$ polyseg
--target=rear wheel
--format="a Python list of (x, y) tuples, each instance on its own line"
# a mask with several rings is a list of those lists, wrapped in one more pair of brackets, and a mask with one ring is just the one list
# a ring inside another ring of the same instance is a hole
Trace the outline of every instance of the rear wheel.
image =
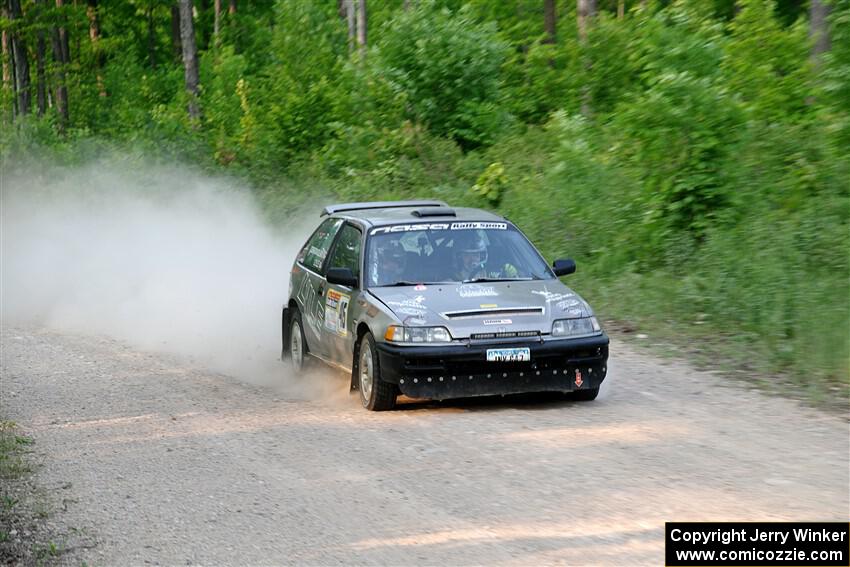
[(297, 308), (293, 308), (290, 318), (288, 357), (293, 370), (296, 374), (304, 372), (306, 364), (307, 347), (300, 313)]
[(371, 411), (381, 411), (393, 409), (396, 401), (397, 395), (395, 385), (381, 381), (380, 364), (374, 339), (371, 333), (367, 332), (361, 339), (358, 350), (357, 371), (357, 384), (363, 406)]

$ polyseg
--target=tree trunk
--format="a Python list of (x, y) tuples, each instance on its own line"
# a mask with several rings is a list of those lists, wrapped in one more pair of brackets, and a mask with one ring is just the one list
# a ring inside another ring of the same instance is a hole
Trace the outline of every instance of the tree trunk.
[(99, 94), (103, 98), (107, 95), (101, 71), (105, 62), (103, 53), (100, 48), (100, 33), (98, 15), (98, 0), (87, 0), (87, 9), (86, 11), (89, 22), (89, 33), (95, 60), (95, 65), (97, 70), (96, 77)]
[(357, 41), (361, 56), (365, 56), (367, 44), (367, 13), (366, 0), (358, 0), (357, 21)]
[[(67, 66), (70, 61), (68, 38), (65, 28), (61, 25), (57, 25), (51, 29), (51, 40), (53, 55), (55, 66), (55, 94), (54, 98), (59, 116), (58, 129), (63, 133), (69, 121), (69, 107), (68, 94), (66, 80), (66, 72)], [(64, 7), (64, 0), (55, 0), (56, 7), (60, 9)], [(63, 22), (56, 22), (59, 24)]]
[(547, 36), (543, 43), (556, 44), (556, 29), (557, 21), (555, 0), (544, 0), (544, 27)]
[(37, 32), (36, 57), (36, 76), (37, 84), (36, 88), (37, 102), (37, 108), (38, 116), (42, 116), (46, 113), (47, 107), (47, 88), (45, 72), (46, 44), (44, 31), (40, 28)]
[(175, 1), (171, 6), (171, 36), (174, 55), (175, 60), (180, 61), (182, 57), (182, 47), (180, 35), (180, 14), (178, 5)]
[[(588, 30), (592, 19), (596, 13), (596, 0), (577, 0), (577, 18), (579, 38), (579, 42), (582, 47), (586, 47)], [(590, 117), (592, 97), (589, 87), (585, 85), (582, 89), (581, 114), (586, 117)], [(583, 55), (585, 69), (589, 70), (591, 66), (591, 62), (587, 56)]]
[(356, 0), (345, 0), (346, 18), (348, 33), (349, 53), (354, 51), (356, 32), (356, 9), (355, 4)]
[(179, 0), (180, 30), (184, 71), (185, 87), (189, 96), (188, 111), (190, 119), (196, 124), (200, 117), (200, 111), (198, 103), (199, 87), (199, 76), (193, 17), (193, 5), (192, 0)]
[[(10, 52), (9, 45), (9, 38), (5, 28), (2, 32), (2, 38), (1, 42), (2, 46), (2, 73), (3, 87), (6, 88), (11, 86), (11, 71), (9, 63), (9, 56)], [(4, 9), (3, 17), (6, 17)]]
[[(58, 28), (59, 34), (62, 62), (64, 65), (68, 65), (70, 62), (69, 35), (65, 26), (61, 26)], [(61, 9), (65, 4), (65, 0), (56, 0), (56, 6)]]
[(623, 19), (625, 14), (625, 0), (620, 0), (618, 1), (617, 10), (617, 18), (619, 19)]
[[(26, 46), (21, 37), (16, 33), (11, 33), (11, 49), (15, 72), (15, 89), (17, 96), (18, 113), (21, 115), (29, 114), (31, 110), (31, 90), (29, 64)], [(11, 20), (19, 20), (23, 18), (21, 7), (20, 0), (9, 0), (9, 15)]]
[(214, 0), (214, 25), (213, 36), (214, 40), (213, 43), (217, 49), (220, 45), (220, 26), (221, 4), (221, 0)]
[(228, 14), (232, 15), (236, 14), (237, 10), (237, 0), (229, 0)]
[(590, 20), (596, 15), (596, 0), (577, 0), (577, 17), (579, 38), (582, 44), (586, 43), (587, 35), (587, 31), (590, 24)]
[(830, 50), (830, 43), (827, 18), (829, 11), (829, 7), (825, 4), (823, 0), (810, 0), (810, 20), (809, 37), (812, 42), (811, 59), (815, 66), (818, 66), (820, 61), (820, 55)]

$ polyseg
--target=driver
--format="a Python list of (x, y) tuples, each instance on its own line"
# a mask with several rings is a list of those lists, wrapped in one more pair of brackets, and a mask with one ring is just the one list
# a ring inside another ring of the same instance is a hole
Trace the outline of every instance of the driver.
[(406, 255), (404, 249), (397, 240), (391, 240), (377, 247), (377, 259), (375, 269), (378, 283), (375, 285), (384, 285), (391, 284), (404, 279), (404, 275), (406, 267)]
[(518, 274), (517, 270), (511, 263), (506, 263), (499, 270), (488, 272), (486, 266), (488, 259), (488, 250), (483, 238), (477, 231), (463, 231), (456, 236), (453, 243), (455, 278), (460, 281), (470, 280), (480, 278), (515, 278)]
[(452, 247), (454, 254), (454, 266), (456, 279), (462, 281), (482, 277), (486, 277), (485, 266), (488, 258), (487, 247), (480, 235), (473, 231), (465, 231), (459, 233), (454, 239)]

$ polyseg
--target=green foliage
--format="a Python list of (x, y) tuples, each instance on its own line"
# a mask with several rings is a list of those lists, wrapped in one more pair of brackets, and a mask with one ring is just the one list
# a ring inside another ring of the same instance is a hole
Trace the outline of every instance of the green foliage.
[(725, 82), (732, 91), (736, 92), (753, 113), (760, 118), (773, 120), (803, 113), (807, 110), (806, 99), (809, 92), (809, 70), (806, 62), (809, 47), (805, 27), (799, 22), (785, 29), (772, 15), (774, 10), (773, 3), (767, 0), (748, 0), (741, 3), (740, 11), (730, 25), (732, 38), (725, 43), (722, 67), (725, 77)]
[(451, 137), (467, 148), (490, 144), (506, 117), (496, 103), (499, 96), (499, 71), (506, 52), (506, 45), (496, 39), (494, 25), (476, 23), (466, 9), (455, 12), (439, 8), (435, 2), (421, 2), (412, 9), (400, 12), (384, 29), (378, 47), (384, 71), (390, 80), (405, 92), (411, 111), (410, 118), (426, 123), (433, 134)]
[(496, 162), (489, 165), (485, 171), (479, 176), (475, 184), (471, 188), (471, 192), (476, 195), (483, 198), (488, 205), (497, 206), (508, 183), (503, 164)]
[(647, 257), (677, 231), (687, 231), (699, 238), (728, 203), (724, 174), (725, 163), (734, 152), (739, 129), (744, 117), (734, 98), (706, 78), (697, 78), (685, 73), (669, 73), (658, 78), (656, 82), (639, 96), (619, 106), (611, 124), (618, 154), (623, 163), (638, 173), (644, 186), (643, 197), (646, 222), (655, 226), (652, 243), (647, 251)]

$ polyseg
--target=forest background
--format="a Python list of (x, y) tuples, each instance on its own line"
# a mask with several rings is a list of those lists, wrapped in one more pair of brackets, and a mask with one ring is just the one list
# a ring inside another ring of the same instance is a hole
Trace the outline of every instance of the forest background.
[(521, 227), (548, 258), (574, 257), (580, 269), (570, 281), (598, 310), (610, 328), (681, 345), (705, 364), (767, 384), (791, 385), (813, 400), (847, 400), (850, 373), (850, 0), (159, 0), (3, 0), (0, 154), (6, 171), (37, 159), (73, 166), (119, 150), (127, 159), (175, 161), (249, 183), (272, 223), (284, 224), (304, 203), (429, 197), (496, 210)]

